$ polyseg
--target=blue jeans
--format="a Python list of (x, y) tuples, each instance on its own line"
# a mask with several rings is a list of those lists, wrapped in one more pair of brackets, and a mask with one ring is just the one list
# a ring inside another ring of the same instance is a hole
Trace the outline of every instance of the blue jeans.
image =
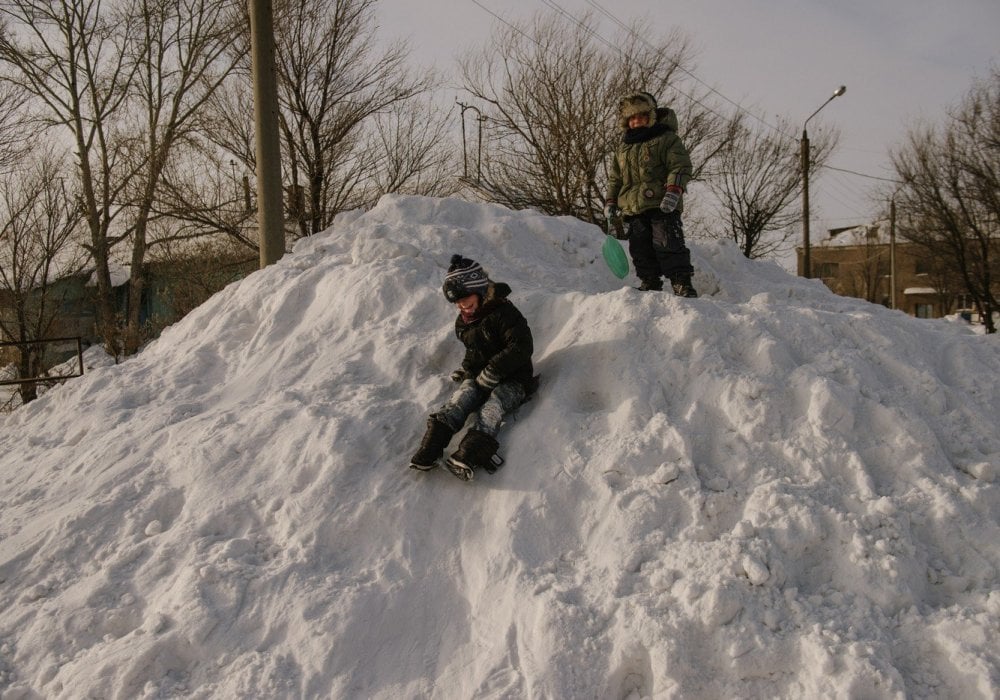
[(478, 387), (473, 379), (465, 379), (453, 394), (433, 416), (456, 432), (460, 431), (469, 416), (475, 413), (476, 417), (472, 428), (495, 438), (505, 416), (520, 406), (525, 398), (525, 390), (519, 382), (501, 382), (489, 394)]

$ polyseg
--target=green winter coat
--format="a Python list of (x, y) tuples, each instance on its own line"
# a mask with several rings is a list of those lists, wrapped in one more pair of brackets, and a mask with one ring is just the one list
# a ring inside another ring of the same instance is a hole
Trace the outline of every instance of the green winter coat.
[[(651, 209), (658, 209), (667, 185), (677, 185), (684, 190), (691, 175), (692, 166), (689, 154), (677, 133), (678, 121), (672, 109), (660, 107), (657, 111), (657, 125), (648, 128), (649, 138), (635, 143), (627, 143), (628, 129), (623, 134), (609, 165), (609, 179), (606, 202), (618, 205), (625, 216), (634, 216)], [(683, 197), (677, 211), (683, 211)]]

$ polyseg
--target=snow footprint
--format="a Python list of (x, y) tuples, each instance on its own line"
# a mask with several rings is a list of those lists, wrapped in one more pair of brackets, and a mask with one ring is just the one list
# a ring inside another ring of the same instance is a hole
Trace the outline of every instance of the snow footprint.
[(608, 687), (609, 692), (604, 696), (618, 700), (645, 700), (654, 696), (652, 684), (652, 665), (648, 649), (636, 643), (622, 654), (622, 659), (618, 662), (616, 670), (612, 673)]

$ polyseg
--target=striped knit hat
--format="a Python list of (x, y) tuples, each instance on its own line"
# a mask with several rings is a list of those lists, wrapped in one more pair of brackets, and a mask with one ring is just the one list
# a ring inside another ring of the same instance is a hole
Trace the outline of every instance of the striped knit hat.
[(480, 264), (456, 254), (451, 257), (450, 265), (443, 286), (444, 293), (449, 302), (453, 303), (471, 294), (478, 294), (481, 298), (485, 295), (489, 282), (488, 276)]

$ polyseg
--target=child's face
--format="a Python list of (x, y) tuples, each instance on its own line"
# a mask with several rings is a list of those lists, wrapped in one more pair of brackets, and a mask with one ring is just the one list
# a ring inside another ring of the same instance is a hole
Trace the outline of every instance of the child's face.
[(641, 128), (639, 127), (648, 126), (649, 118), (647, 114), (637, 114), (628, 118), (628, 125), (630, 129)]
[(471, 294), (471, 295), (464, 297), (456, 302), (455, 303), (461, 313), (467, 316), (473, 314), (478, 309), (480, 301), (478, 294)]

